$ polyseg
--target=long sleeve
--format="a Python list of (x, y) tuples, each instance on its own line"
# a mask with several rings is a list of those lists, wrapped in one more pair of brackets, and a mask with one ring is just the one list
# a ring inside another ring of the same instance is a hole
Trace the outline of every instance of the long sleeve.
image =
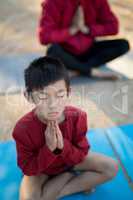
[(28, 136), (28, 132), (27, 134), (21, 130), (17, 130), (16, 128), (13, 133), (13, 138), (14, 138), (16, 143), (17, 157), (17, 161), (18, 165), (21, 169), (25, 175), (31, 176), (34, 175), (38, 175), (45, 170), (53, 163), (57, 156), (49, 150), (49, 148), (45, 145), (37, 151), (31, 146), (30, 138)]
[(75, 35), (70, 37), (67, 41), (67, 45), (69, 45), (70, 49), (70, 51), (76, 52), (74, 53), (77, 54), (77, 55), (85, 52), (85, 50), (89, 47), (87, 46), (91, 46), (92, 42), (92, 38), (88, 37), (88, 35), (86, 35), (80, 32), (79, 32)]
[(60, 20), (62, 19), (61, 14), (61, 10), (63, 6), (62, 5), (58, 5), (58, 4), (55, 0), (54, 2), (50, 0), (45, 0), (42, 4), (42, 12), (40, 20), (39, 28), (38, 33), (39, 31), (39, 39), (41, 44), (42, 44), (56, 43), (65, 42), (70, 36), (68, 28), (60, 28)]
[(87, 129), (87, 118), (86, 113), (81, 113), (78, 119), (76, 126), (76, 132), (74, 134), (73, 139), (74, 137), (73, 142), (72, 144), (68, 139), (64, 138), (64, 146), (63, 150), (60, 155), (63, 159), (65, 163), (69, 166), (70, 165), (75, 165), (81, 162), (87, 154), (90, 147), (90, 146), (86, 137)]
[(117, 17), (115, 16), (113, 12), (112, 12), (107, 0), (100, 0), (99, 3), (99, 7), (97, 11), (97, 21), (96, 23), (91, 25), (90, 29), (91, 31), (91, 35), (94, 37), (99, 36), (114, 35), (118, 33), (119, 25)]

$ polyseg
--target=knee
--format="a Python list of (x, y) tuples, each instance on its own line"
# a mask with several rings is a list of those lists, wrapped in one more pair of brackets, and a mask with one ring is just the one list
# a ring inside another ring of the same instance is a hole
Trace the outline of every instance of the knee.
[(104, 165), (104, 175), (105, 175), (107, 179), (111, 179), (115, 177), (118, 171), (118, 165), (117, 161), (116, 161), (112, 159), (111, 159), (106, 163)]
[(27, 193), (20, 193), (19, 200), (37, 200), (35, 199), (39, 200), (40, 198), (40, 196), (38, 196), (35, 194), (30, 193), (30, 191)]
[(119, 47), (121, 51), (122, 55), (123, 54), (129, 51), (130, 50), (130, 46), (128, 40), (124, 39), (121, 39), (120, 42), (120, 46)]
[(34, 195), (29, 193), (30, 194), (26, 194), (20, 195), (19, 200), (41, 200), (41, 196), (39, 194), (39, 196), (35, 194)]
[(61, 53), (61, 46), (57, 44), (53, 44), (49, 47), (48, 48), (46, 52), (46, 55), (49, 56), (56, 57), (60, 55)]
[(23, 193), (24, 194), (20, 193), (19, 200), (33, 200), (33, 196), (32, 195)]
[(34, 200), (38, 199), (38, 200), (40, 199), (41, 189), (39, 189), (37, 185), (33, 184), (35, 183), (31, 181), (31, 183), (29, 179), (26, 179), (26, 177), (24, 177), (21, 183), (19, 191), (19, 200)]

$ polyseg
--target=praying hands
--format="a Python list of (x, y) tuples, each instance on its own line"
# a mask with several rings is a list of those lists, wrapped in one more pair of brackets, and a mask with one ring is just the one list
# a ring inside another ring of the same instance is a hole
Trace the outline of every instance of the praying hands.
[(49, 121), (47, 125), (46, 131), (45, 132), (46, 144), (48, 147), (52, 152), (57, 149), (58, 149), (62, 150), (64, 146), (63, 139), (63, 137), (60, 129), (58, 125), (57, 121)]
[(80, 31), (85, 34), (89, 34), (89, 27), (88, 27), (85, 25), (84, 12), (82, 7), (80, 6), (79, 6), (73, 18), (71, 27), (70, 28), (70, 33), (71, 35), (75, 35), (78, 31)]

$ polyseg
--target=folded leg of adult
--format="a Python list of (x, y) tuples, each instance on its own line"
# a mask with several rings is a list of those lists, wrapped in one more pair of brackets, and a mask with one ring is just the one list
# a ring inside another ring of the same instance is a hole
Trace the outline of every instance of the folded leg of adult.
[[(86, 58), (86, 63), (88, 63), (88, 67), (92, 69), (98, 68), (102, 66), (102, 65), (115, 59), (123, 55), (127, 52), (128, 52), (129, 48), (129, 44), (127, 40), (123, 39), (114, 39), (116, 40), (112, 40), (98, 41), (94, 42), (94, 43), (91, 49), (85, 54)], [(106, 72), (95, 70), (92, 71), (92, 76), (98, 78), (102, 79), (106, 79), (117, 80), (118, 78), (122, 78), (119, 76), (115, 74), (117, 73), (111, 72)]]
[(51, 56), (57, 58), (58, 58), (63, 62), (67, 69), (72, 71), (78, 74), (80, 73), (78, 72), (83, 73), (85, 73), (90, 74), (91, 72), (90, 70), (85, 63), (85, 62), (79, 60), (81, 59), (78, 59), (79, 56), (74, 55), (70, 53), (63, 48), (59, 45), (58, 44), (54, 44), (50, 46), (47, 50), (46, 55)]
[(129, 48), (129, 44), (127, 40), (123, 39), (117, 39), (113, 40), (109, 40), (99, 41), (95, 41), (92, 47), (88, 51), (85, 55), (86, 57), (86, 61), (90, 67), (96, 68), (100, 66), (101, 65), (105, 64), (110, 61), (115, 60), (113, 59), (120, 57), (118, 56), (124, 55), (127, 51), (128, 53)]

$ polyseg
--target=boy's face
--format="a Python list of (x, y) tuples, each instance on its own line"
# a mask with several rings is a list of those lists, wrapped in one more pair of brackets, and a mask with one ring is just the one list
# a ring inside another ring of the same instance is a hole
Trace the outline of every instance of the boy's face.
[(54, 83), (49, 85), (42, 90), (39, 90), (32, 92), (32, 97), (36, 106), (36, 110), (38, 114), (39, 115), (44, 118), (44, 119), (48, 121), (51, 120), (55, 120), (59, 119), (62, 115), (65, 107), (67, 103), (68, 97), (68, 95), (66, 85), (64, 80), (60, 80)]

